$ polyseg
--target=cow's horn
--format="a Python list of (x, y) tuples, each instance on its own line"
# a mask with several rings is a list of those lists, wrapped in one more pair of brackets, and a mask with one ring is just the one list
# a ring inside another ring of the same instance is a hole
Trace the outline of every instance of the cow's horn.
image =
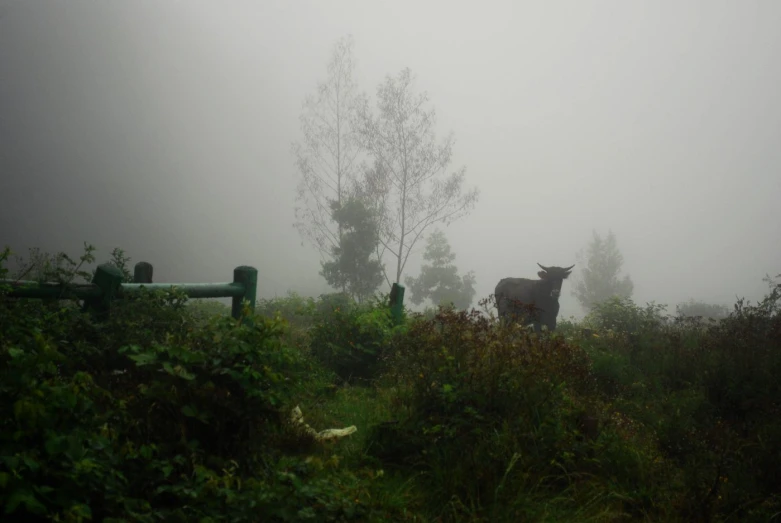
[(541, 268), (547, 272), (548, 271), (550, 270), (546, 267), (541, 265), (542, 264), (537, 263), (537, 265), (541, 267)]
[(569, 271), (576, 265), (574, 264), (568, 268), (564, 269), (565, 271)]

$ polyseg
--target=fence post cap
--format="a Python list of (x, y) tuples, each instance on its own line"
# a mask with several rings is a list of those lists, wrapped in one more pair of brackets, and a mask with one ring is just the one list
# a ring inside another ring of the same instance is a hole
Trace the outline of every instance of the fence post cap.
[(97, 266), (96, 271), (113, 276), (117, 277), (117, 276), (121, 279), (123, 275), (122, 271), (116, 266), (110, 263), (104, 263)]

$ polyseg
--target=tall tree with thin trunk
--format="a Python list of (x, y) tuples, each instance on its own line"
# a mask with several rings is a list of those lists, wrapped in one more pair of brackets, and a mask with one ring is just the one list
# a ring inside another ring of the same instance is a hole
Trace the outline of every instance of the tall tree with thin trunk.
[(300, 117), (300, 125), (304, 140), (292, 144), (292, 151), (301, 178), (297, 188), (295, 216), (295, 226), (301, 236), (317, 248), (324, 259), (332, 259), (334, 250), (342, 250), (342, 227), (332, 216), (333, 203), (339, 208), (354, 191), (358, 167), (357, 160), (360, 150), (354, 127), (357, 104), (357, 87), (353, 78), (355, 63), (353, 56), (353, 40), (351, 36), (347, 36), (336, 42), (327, 70), (327, 79), (318, 85), (317, 95), (306, 97)]
[[(365, 171), (362, 187), (363, 198), (375, 206), (380, 222), (380, 260), (387, 252), (396, 263), (391, 273), (396, 283), (400, 282), (410, 253), (424, 232), (432, 225), (440, 222), (446, 225), (467, 214), (474, 206), (480, 193), (477, 188), (463, 192), (466, 167), (447, 173), (452, 157), (454, 138), (451, 132), (441, 143), (437, 143), (435, 130), (436, 118), (435, 110), (426, 108), (428, 93), (414, 94), (413, 89), (414, 78), (408, 67), (395, 77), (388, 76), (377, 90), (377, 116), (373, 114), (365, 97), (360, 107), (359, 116), (360, 143), (374, 159), (373, 167)], [(385, 278), (389, 285), (391, 280), (386, 269)]]

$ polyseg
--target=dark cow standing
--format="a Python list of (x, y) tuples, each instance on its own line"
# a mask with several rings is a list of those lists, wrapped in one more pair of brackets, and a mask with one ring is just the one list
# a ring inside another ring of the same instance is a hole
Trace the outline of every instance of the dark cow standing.
[(502, 278), (495, 288), (495, 296), (497, 304), (499, 319), (504, 321), (516, 319), (523, 320), (523, 326), (533, 322), (535, 332), (540, 332), (543, 324), (551, 331), (556, 329), (556, 320), (559, 310), (559, 298), (563, 281), (569, 276), (574, 265), (567, 268), (543, 266), (537, 263), (543, 270), (538, 272), (539, 280), (533, 280), (525, 278)]

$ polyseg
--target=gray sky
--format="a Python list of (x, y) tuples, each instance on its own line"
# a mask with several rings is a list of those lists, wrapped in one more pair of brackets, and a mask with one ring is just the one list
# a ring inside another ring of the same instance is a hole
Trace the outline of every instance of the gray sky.
[[(781, 1), (647, 1), (491, 2), (398, 1), (165, 1), (0, 0), (0, 241), (25, 254), (28, 246), (77, 254), (83, 241), (95, 243), (103, 261), (114, 246), (122, 247), (136, 261), (151, 261), (159, 282), (230, 281), (234, 266), (248, 263), (260, 269), (260, 295), (325, 292), (315, 251), (302, 243), (292, 224), (296, 172), (289, 143), (300, 138), (298, 122), (302, 100), (323, 80), (333, 44), (347, 33), (354, 35), (360, 87), (372, 96), (383, 78), (409, 66), (417, 76), (416, 90), (427, 91), (438, 115), (441, 134), (456, 132), (454, 168), (467, 165), (467, 185), (480, 187), (481, 196), (474, 213), (445, 229), (462, 271), (476, 270), (479, 297), (487, 296), (501, 277), (535, 277), (537, 264), (569, 266), (595, 230), (615, 232), (639, 303), (652, 300), (673, 305), (690, 298), (732, 305), (737, 295), (759, 300), (766, 289), (762, 276), (781, 272), (781, 99), (778, 95), (781, 66)], [(561, 316), (582, 314), (565, 282)], [(417, 275), (420, 258), (410, 260), (406, 274)]]

